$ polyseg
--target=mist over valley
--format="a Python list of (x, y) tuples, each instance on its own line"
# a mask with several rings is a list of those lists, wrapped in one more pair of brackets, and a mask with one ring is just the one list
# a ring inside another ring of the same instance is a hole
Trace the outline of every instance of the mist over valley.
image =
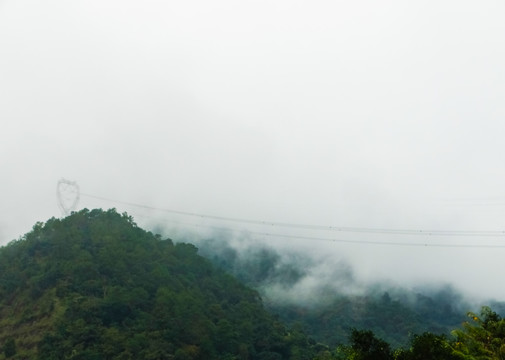
[(0, 252), (0, 359), (19, 358), (59, 359), (77, 352), (83, 359), (218, 359), (263, 360), (296, 359), (428, 359), (425, 351), (442, 360), (505, 355), (503, 326), (505, 227), (504, 216), (505, 92), (505, 2), (497, 0), (407, 3), (399, 0), (353, 2), (321, 0), (314, 1), (191, 0), (179, 2), (121, 0), (74, 2), (65, 1), (4, 0), (0, 2)]

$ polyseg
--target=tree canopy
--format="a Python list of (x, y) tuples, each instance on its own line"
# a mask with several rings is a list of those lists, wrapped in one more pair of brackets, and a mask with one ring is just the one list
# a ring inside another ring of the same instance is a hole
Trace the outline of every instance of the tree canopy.
[(296, 335), (263, 309), (261, 300), (257, 292), (247, 287), (197, 254), (197, 249), (194, 245), (173, 242), (139, 228), (130, 216), (111, 210), (90, 210), (85, 209), (63, 219), (52, 218), (45, 223), (37, 223), (28, 234), (0, 249), (0, 343), (5, 357), (21, 356), (46, 360), (59, 359), (286, 359), (303, 344), (310, 350), (310, 344), (303, 334)]
[[(184, 360), (188, 359), (259, 360), (305, 359), (322, 360), (346, 359), (361, 360), (501, 360), (505, 359), (505, 320), (488, 307), (482, 308), (481, 314), (469, 313), (469, 321), (453, 331), (452, 337), (427, 332), (411, 336), (407, 347), (395, 349), (370, 329), (350, 329), (349, 342), (333, 348), (316, 342), (306, 335), (302, 323), (287, 327), (276, 317), (265, 310), (258, 293), (199, 255), (195, 246), (166, 239), (138, 227), (130, 216), (115, 210), (85, 209), (62, 219), (53, 218), (44, 223), (37, 223), (30, 232), (0, 249), (0, 359), (38, 359), (42, 360), (85, 359), (93, 360), (158, 359)], [(384, 307), (403, 324), (402, 313), (394, 314), (394, 302), (387, 296), (383, 296)], [(264, 258), (268, 264), (257, 276), (266, 276), (271, 257)], [(298, 275), (286, 270), (289, 279)]]

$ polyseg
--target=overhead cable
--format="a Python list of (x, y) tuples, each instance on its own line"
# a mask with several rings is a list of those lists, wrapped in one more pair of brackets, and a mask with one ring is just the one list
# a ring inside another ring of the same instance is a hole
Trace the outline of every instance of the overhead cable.
[(117, 200), (84, 193), (80, 195), (99, 200), (121, 204), (150, 210), (157, 211), (179, 215), (195, 217), (203, 219), (217, 220), (231, 222), (247, 224), (298, 229), (316, 230), (340, 232), (361, 233), (383, 234), (396, 235), (410, 235), (433, 236), (454, 236), (487, 237), (501, 237), (505, 236), (505, 230), (428, 230), (379, 228), (359, 227), (332, 226), (322, 225), (300, 224), (259, 220), (220, 216), (196, 213), (162, 208), (141, 204)]
[(319, 241), (363, 245), (384, 245), (391, 246), (414, 247), (418, 247), (455, 248), (473, 248), (477, 249), (494, 248), (505, 248), (505, 244), (456, 244), (440, 243), (418, 242), (406, 242), (384, 241), (358, 240), (351, 240), (347, 239), (294, 235), (252, 231), (219, 226), (207, 225), (192, 223), (182, 222), (174, 220), (168, 220), (166, 221), (180, 225), (198, 228), (207, 228), (222, 231), (228, 231), (235, 232), (242, 231), (249, 235), (253, 235), (271, 238), (281, 238), (301, 240)]

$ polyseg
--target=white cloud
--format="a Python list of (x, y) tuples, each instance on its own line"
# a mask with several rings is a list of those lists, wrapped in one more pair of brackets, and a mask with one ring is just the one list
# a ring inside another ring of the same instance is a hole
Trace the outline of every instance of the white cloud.
[[(84, 193), (192, 212), (277, 221), (367, 227), (482, 230), (504, 229), (503, 205), (483, 206), (455, 199), (503, 197), (504, 170), (502, 164), (505, 105), (502, 100), (505, 90), (504, 5), (498, 1), (462, 1), (410, 3), (398, 2), (258, 1), (174, 2), (96, 1), (79, 2), (18, 0), (0, 2), (0, 164), (2, 171), (1, 240), (2, 244), (26, 232), (34, 222), (58, 214), (54, 192), (57, 180), (63, 176), (79, 182)], [(436, 250), (437, 261), (429, 266), (455, 282), (456, 275), (446, 263), (469, 272), (464, 276), (490, 279), (502, 270), (499, 260), (501, 250), (477, 252), (479, 256), (493, 258), (478, 270), (467, 268), (467, 255), (456, 256)], [(433, 257), (417, 259), (416, 253), (389, 248), (377, 259), (372, 249), (354, 260), (373, 275), (399, 255), (413, 265), (410, 272), (384, 271), (384, 276), (420, 278)], [(81, 206), (121, 206), (82, 199)], [(482, 280), (482, 289), (493, 293), (494, 281)], [(489, 239), (473, 238), (474, 243), (484, 243)]]

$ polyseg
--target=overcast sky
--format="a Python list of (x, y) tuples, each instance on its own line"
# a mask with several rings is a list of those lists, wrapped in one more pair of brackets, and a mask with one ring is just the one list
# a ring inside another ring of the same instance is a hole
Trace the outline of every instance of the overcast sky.
[[(56, 202), (56, 183), (62, 177), (76, 181), (84, 194), (199, 214), (293, 223), (388, 229), (486, 231), (505, 230), (505, 3), (501, 1), (245, 1), (129, 1), (0, 0), (0, 245), (29, 232), (34, 222), (61, 215)], [(408, 283), (412, 281), (450, 281), (467, 291), (505, 299), (505, 289), (499, 285), (505, 269), (505, 248), (452, 248), (354, 244), (305, 240), (292, 243), (350, 258), (359, 275)], [(311, 233), (304, 230), (303, 235), (365, 241), (479, 245), (505, 245), (505, 237), (461, 236), (439, 237), (365, 233)], [(143, 211), (117, 203), (100, 201), (83, 194), (78, 207), (114, 207), (150, 218)], [(294, 229), (275, 228), (278, 233), (298, 234)], [(205, 220), (188, 216), (188, 224)], [(232, 226), (247, 229), (247, 223)]]

